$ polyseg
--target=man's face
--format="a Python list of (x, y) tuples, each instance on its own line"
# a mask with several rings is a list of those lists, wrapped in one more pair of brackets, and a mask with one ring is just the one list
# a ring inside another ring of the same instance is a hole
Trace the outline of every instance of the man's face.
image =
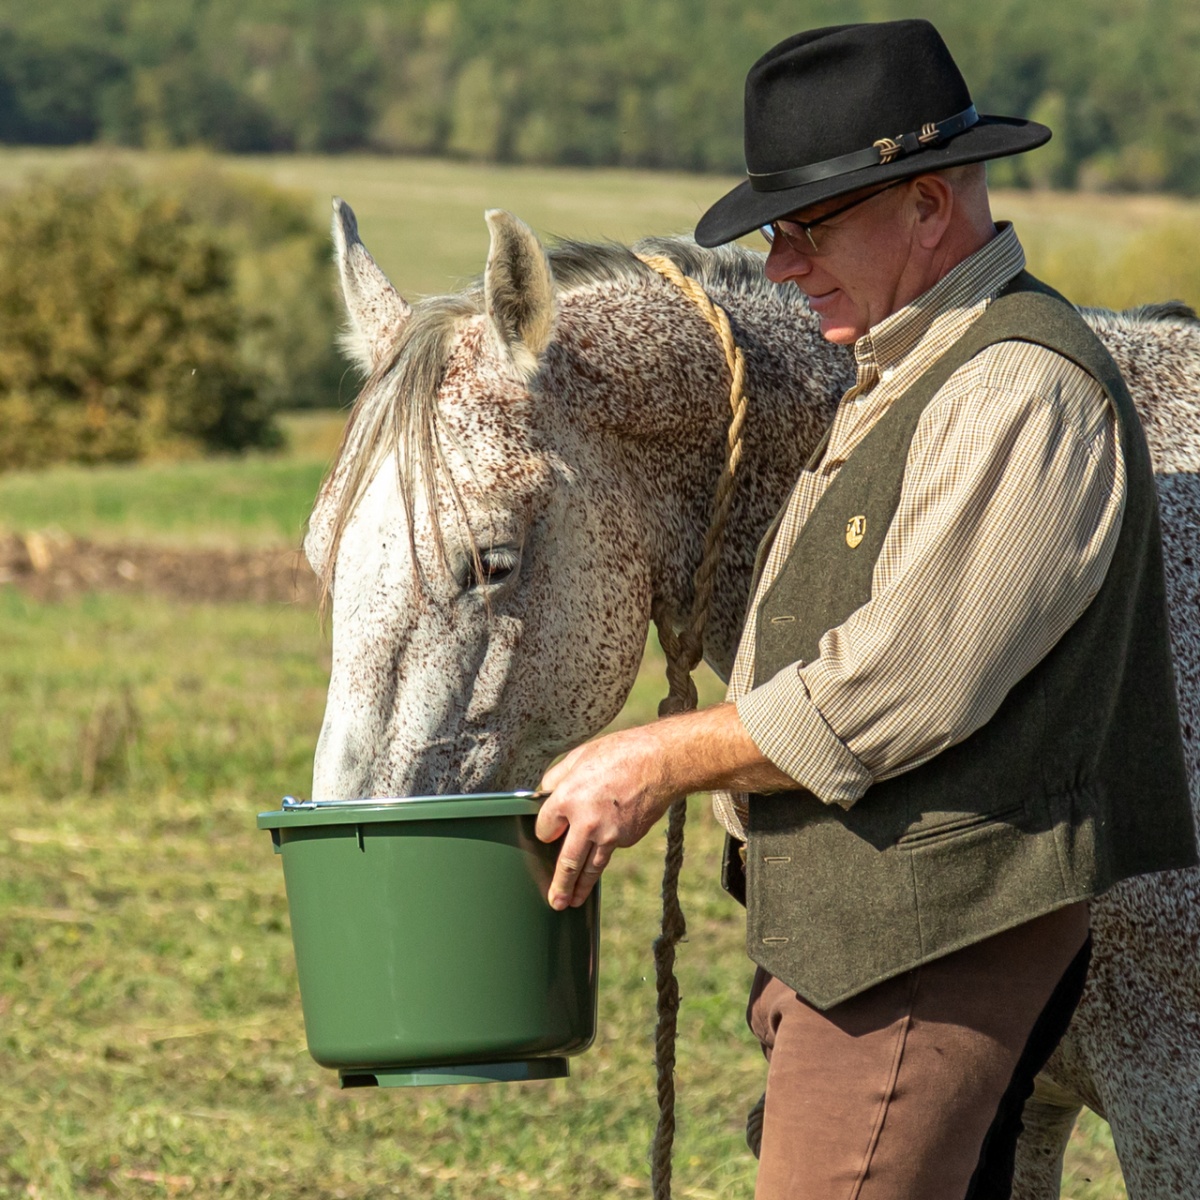
[(833, 343), (852, 344), (872, 327), (904, 305), (897, 297), (911, 256), (913, 217), (909, 204), (909, 189), (903, 185), (883, 190), (876, 186), (789, 214), (781, 223), (785, 231), (789, 221), (813, 222), (863, 196), (863, 202), (813, 229), (815, 251), (804, 233), (793, 228), (793, 237), (775, 236), (766, 264), (766, 274), (774, 283), (793, 282), (807, 295), (811, 309), (819, 316), (821, 336)]

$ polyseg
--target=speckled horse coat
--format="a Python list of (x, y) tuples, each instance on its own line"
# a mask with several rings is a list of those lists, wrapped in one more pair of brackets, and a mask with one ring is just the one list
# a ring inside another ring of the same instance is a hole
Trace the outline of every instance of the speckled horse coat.
[[(685, 611), (724, 449), (728, 381), (723, 357), (709, 329), (679, 293), (622, 247), (564, 244), (548, 256), (528, 229), (506, 213), (489, 213), (492, 243), (482, 288), (409, 306), (391, 287), (359, 241), (352, 212), (338, 201), (333, 225), (353, 347), (369, 376), (311, 519), (306, 552), (332, 590), (334, 671), (313, 774), (315, 799), (528, 787), (557, 753), (600, 730), (619, 710), (637, 672), (653, 601)], [(1109, 1118), (1131, 1198), (1169, 1200), (1200, 1194), (1200, 871), (1187, 871), (1127, 881), (1094, 903), (1095, 954), (1084, 1001), (1026, 1111), (1015, 1194), (1025, 1200), (1057, 1197), (1063, 1145), (1081, 1103)], [(761, 257), (734, 247), (708, 253), (684, 241), (653, 241), (640, 248), (670, 255), (727, 309), (747, 359), (751, 410), (739, 485), (706, 639), (706, 658), (723, 675), (730, 668), (745, 606), (755, 547), (853, 377), (848, 353), (821, 340), (799, 292), (765, 282)], [(1124, 314), (1086, 314), (1121, 366), (1141, 411), (1158, 473), (1174, 643), (1194, 807), (1200, 806), (1200, 324), (1171, 307)]]

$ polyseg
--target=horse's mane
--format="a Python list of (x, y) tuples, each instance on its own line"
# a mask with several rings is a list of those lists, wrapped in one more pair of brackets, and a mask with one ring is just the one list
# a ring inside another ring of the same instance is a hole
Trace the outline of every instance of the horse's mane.
[(1079, 312), (1093, 324), (1128, 329), (1137, 329), (1149, 324), (1169, 324), (1196, 325), (1200, 322), (1195, 309), (1181, 299), (1162, 302), (1144, 304), (1118, 311), (1093, 307), (1081, 307)]
[[(324, 556), (323, 595), (329, 598), (340, 539), (367, 487), (389, 455), (395, 455), (400, 495), (405, 506), (413, 563), (417, 563), (413, 530), (413, 501), (420, 487), (431, 512), (437, 503), (439, 484), (444, 485), (460, 513), (464, 510), (461, 497), (446, 464), (443, 428), (436, 401), (461, 322), (486, 312), (482, 279), (476, 279), (459, 293), (427, 298), (417, 304), (389, 354), (363, 385), (322, 488), (333, 504), (330, 540)], [(547, 249), (558, 297), (601, 284), (625, 283), (640, 286), (656, 276), (636, 254), (663, 254), (708, 289), (768, 295), (776, 290), (762, 272), (763, 255), (734, 245), (706, 251), (687, 238), (647, 238), (630, 247), (614, 242), (592, 243), (561, 239)], [(444, 563), (445, 551), (440, 528), (435, 524), (436, 550)]]

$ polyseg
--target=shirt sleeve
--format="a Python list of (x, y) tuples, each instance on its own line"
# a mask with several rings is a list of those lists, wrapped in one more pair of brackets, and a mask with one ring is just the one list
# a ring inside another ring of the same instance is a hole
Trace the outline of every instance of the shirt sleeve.
[(873, 783), (917, 766), (987, 723), (1014, 684), (1041, 660), (1097, 594), (1114, 552), (1124, 505), (1124, 472), (1114, 412), (1100, 386), (1072, 364), (1051, 355), (1057, 370), (1024, 391), (999, 385), (977, 365), (955, 375), (922, 417), (909, 452), (900, 503), (874, 570), (872, 599), (821, 638), (817, 659), (793, 664), (737, 700), (738, 715), (758, 747), (775, 765), (826, 802), (850, 807)]

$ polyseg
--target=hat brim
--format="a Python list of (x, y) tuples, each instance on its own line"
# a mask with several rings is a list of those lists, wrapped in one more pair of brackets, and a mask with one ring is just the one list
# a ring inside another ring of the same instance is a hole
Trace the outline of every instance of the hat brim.
[(763, 192), (754, 190), (745, 180), (710, 207), (696, 226), (695, 239), (700, 246), (714, 247), (733, 240), (787, 214), (869, 186), (954, 167), (1021, 153), (1041, 146), (1051, 138), (1051, 129), (1035, 122), (1015, 118), (981, 115), (978, 124), (944, 144), (892, 161), (786, 190)]

